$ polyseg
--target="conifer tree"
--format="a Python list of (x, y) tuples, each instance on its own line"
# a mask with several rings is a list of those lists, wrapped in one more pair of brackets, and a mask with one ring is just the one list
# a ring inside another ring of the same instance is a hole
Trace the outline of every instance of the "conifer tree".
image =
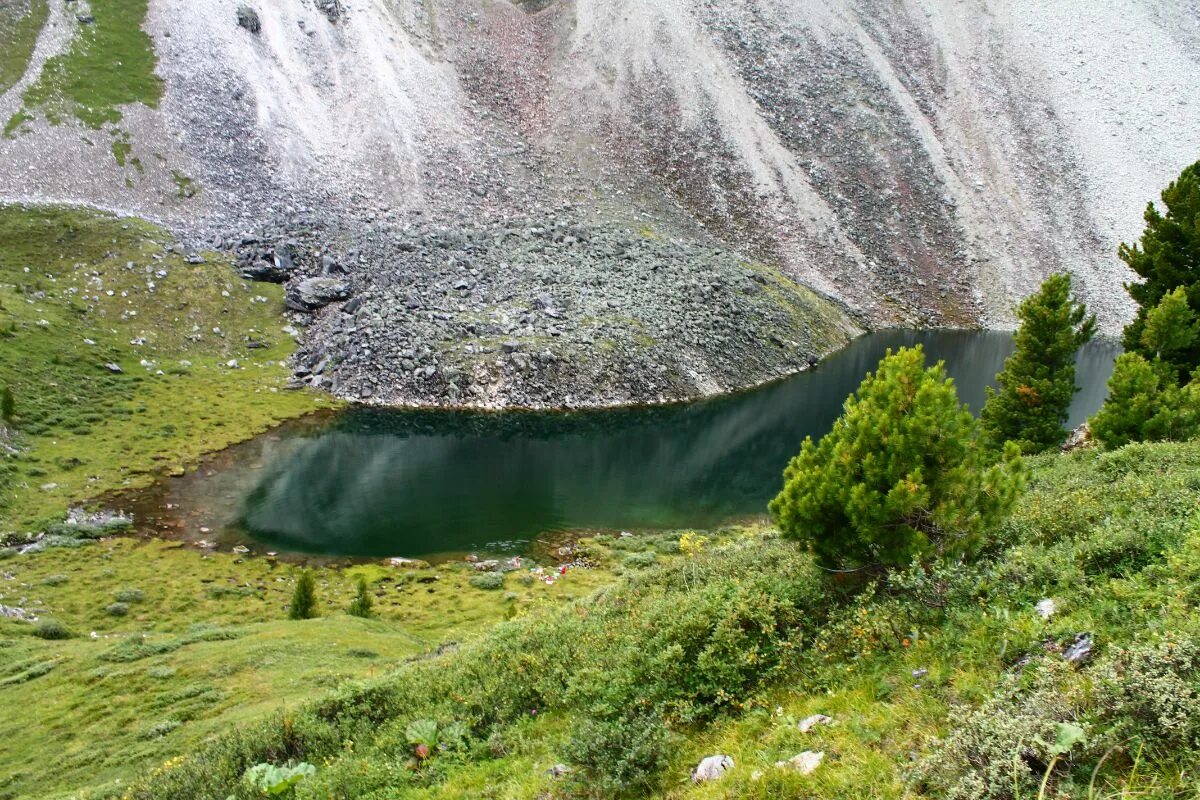
[(1038, 291), (1023, 301), (1016, 312), (1021, 324), (1015, 336), (1015, 350), (997, 376), (999, 391), (988, 389), (986, 402), (980, 416), (983, 429), (991, 445), (999, 450), (1008, 441), (1015, 442), (1024, 453), (1038, 453), (1058, 446), (1067, 435), (1064, 427), (1071, 402), (1078, 389), (1075, 383), (1075, 358), (1080, 347), (1093, 337), (1096, 324), (1094, 315), (1088, 316), (1086, 306), (1072, 298), (1070, 275), (1056, 273), (1046, 280)]
[(295, 620), (311, 619), (317, 616), (316, 609), (317, 602), (315, 578), (310, 570), (303, 570), (298, 579), (293, 594), (289, 611), (289, 618)]
[[(1139, 244), (1120, 246), (1119, 256), (1143, 281), (1126, 286), (1129, 293), (1139, 306), (1136, 318), (1124, 329), (1123, 344), (1126, 351), (1140, 353), (1150, 362), (1155, 355), (1145, 343), (1143, 334), (1150, 311), (1160, 304), (1164, 297), (1181, 286), (1193, 311), (1200, 312), (1200, 160), (1184, 169), (1178, 178), (1162, 192), (1161, 197), (1166, 213), (1160, 213), (1153, 203), (1148, 204), (1144, 217), (1147, 224)], [(1177, 379), (1180, 384), (1187, 382), (1192, 371), (1200, 366), (1200, 338), (1174, 355), (1173, 362), (1177, 369)]]
[(372, 605), (373, 607), (373, 600), (370, 594), (366, 580), (360, 577), (357, 583), (357, 590), (356, 595), (349, 607), (348, 612), (350, 615), (362, 618), (369, 618), (373, 616)]
[(10, 387), (7, 384), (0, 393), (0, 419), (12, 422), (15, 416), (15, 399)]
[(942, 362), (926, 370), (923, 350), (919, 347), (889, 353), (846, 402), (843, 414), (818, 444), (808, 437), (785, 471), (783, 489), (769, 507), (784, 535), (808, 544), (826, 568), (851, 569), (907, 565), (915, 559), (968, 556), (977, 552), (987, 534), (1010, 510), (1025, 482), (1025, 470), (1016, 445), (1006, 445), (1003, 463), (997, 464), (982, 444), (978, 422), (958, 400), (953, 381), (946, 376)]
[(1200, 436), (1200, 368), (1196, 371), (1191, 382), (1183, 387), (1178, 385), (1173, 368), (1161, 361), (1149, 361), (1139, 353), (1123, 353), (1117, 360), (1108, 385), (1108, 397), (1098, 413), (1089, 420), (1089, 426), (1095, 439), (1109, 449), (1140, 441), (1180, 441)]
[(1185, 289), (1181, 286), (1164, 296), (1160, 303), (1147, 313), (1140, 340), (1142, 347), (1141, 354), (1163, 364), (1177, 383), (1182, 381), (1194, 367), (1189, 361), (1188, 354), (1200, 338), (1200, 324), (1188, 301)]

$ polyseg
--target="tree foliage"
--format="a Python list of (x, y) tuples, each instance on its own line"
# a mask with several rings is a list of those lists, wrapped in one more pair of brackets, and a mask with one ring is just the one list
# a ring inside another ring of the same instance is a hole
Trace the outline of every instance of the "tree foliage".
[(1200, 339), (1200, 326), (1187, 298), (1185, 288), (1181, 286), (1163, 297), (1159, 304), (1147, 313), (1140, 340), (1143, 349), (1142, 354), (1161, 363), (1169, 370), (1176, 381), (1181, 382), (1187, 378), (1190, 367), (1187, 354)]
[(10, 387), (6, 385), (0, 393), (0, 419), (12, 422), (15, 415), (15, 399)]
[(785, 536), (807, 543), (826, 567), (846, 569), (910, 564), (914, 559), (968, 556), (978, 551), (986, 533), (1008, 514), (1025, 483), (1026, 472), (1016, 445), (1006, 445), (1002, 463), (995, 464), (981, 438), (979, 424), (959, 401), (952, 380), (947, 377), (942, 362), (926, 369), (923, 350), (919, 347), (889, 353), (846, 402), (843, 414), (818, 444), (808, 437), (784, 473), (784, 488), (769, 506)]
[(295, 620), (311, 619), (317, 616), (317, 605), (315, 577), (310, 570), (303, 570), (296, 583), (289, 609), (289, 618)]
[[(1167, 295), (1182, 287), (1192, 310), (1200, 310), (1200, 160), (1184, 169), (1178, 178), (1163, 191), (1161, 197), (1166, 213), (1160, 213), (1153, 203), (1148, 204), (1144, 217), (1147, 224), (1139, 244), (1120, 246), (1119, 256), (1143, 281), (1127, 285), (1127, 289), (1139, 307), (1136, 318), (1125, 328), (1123, 340), (1125, 350), (1153, 360), (1155, 353), (1145, 342), (1144, 333), (1151, 310), (1157, 307)], [(1169, 360), (1176, 368), (1180, 382), (1186, 381), (1191, 372), (1200, 366), (1200, 337), (1173, 353)]]
[(366, 580), (360, 577), (357, 583), (357, 588), (356, 595), (349, 607), (348, 612), (350, 615), (362, 618), (369, 618), (373, 616), (373, 600), (370, 594)]
[(1172, 366), (1158, 360), (1149, 361), (1139, 353), (1125, 353), (1118, 358), (1108, 385), (1108, 397), (1101, 409), (1089, 422), (1093, 436), (1108, 449), (1139, 441), (1181, 441), (1200, 435), (1200, 369), (1189, 385), (1179, 387)]
[(1087, 313), (1086, 306), (1072, 298), (1070, 275), (1056, 274), (1047, 279), (1038, 291), (1023, 301), (1016, 312), (1021, 325), (1015, 336), (1015, 350), (998, 375), (999, 391), (988, 390), (986, 403), (981, 414), (981, 423), (988, 440), (999, 449), (1006, 442), (1014, 442), (1026, 453), (1042, 452), (1060, 444), (1066, 436), (1065, 423), (1071, 402), (1078, 389), (1075, 383), (1075, 358), (1080, 347), (1093, 337), (1096, 326), (1095, 316)]

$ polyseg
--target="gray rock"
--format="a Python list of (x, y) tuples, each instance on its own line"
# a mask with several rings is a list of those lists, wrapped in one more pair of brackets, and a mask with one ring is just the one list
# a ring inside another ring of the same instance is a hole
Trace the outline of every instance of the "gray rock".
[(238, 25), (253, 34), (258, 35), (261, 30), (261, 21), (257, 12), (252, 8), (245, 5), (240, 5), (237, 10), (237, 21)]
[(779, 761), (775, 763), (776, 768), (785, 768), (794, 770), (802, 775), (806, 775), (810, 774), (820, 766), (824, 758), (824, 752), (804, 751), (785, 761)]
[(718, 754), (706, 757), (699, 762), (692, 772), (691, 779), (693, 783), (701, 783), (720, 779), (730, 770), (734, 768), (735, 764), (733, 757)]
[(1082, 664), (1091, 659), (1093, 644), (1093, 640), (1091, 634), (1085, 633), (1079, 633), (1075, 638), (1073, 643), (1064, 650), (1062, 657), (1071, 664)]
[(114, 374), (122, 374), (123, 370), (121, 366), (114, 362), (109, 362), (104, 365), (105, 369)]
[(823, 714), (815, 714), (800, 721), (797, 726), (800, 733), (807, 733), (815, 727), (819, 725), (827, 725), (833, 722), (832, 718)]
[(305, 278), (288, 290), (286, 297), (286, 303), (288, 307), (301, 311), (312, 311), (323, 307), (335, 301), (347, 299), (351, 293), (351, 289), (348, 283), (339, 279), (327, 277)]

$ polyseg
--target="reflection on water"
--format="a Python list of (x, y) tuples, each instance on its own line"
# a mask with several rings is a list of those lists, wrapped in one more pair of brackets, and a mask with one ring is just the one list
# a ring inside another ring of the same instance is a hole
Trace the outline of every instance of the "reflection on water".
[[(760, 514), (779, 487), (782, 469), (806, 435), (820, 436), (830, 427), (845, 399), (889, 347), (921, 343), (931, 358), (944, 359), (964, 401), (977, 411), (987, 386), (1012, 348), (1011, 335), (992, 332), (888, 332), (863, 337), (810, 372), (755, 391), (682, 406), (569, 413), (504, 413), (350, 410), (316, 430), (287, 430), (232, 450), (205, 472), (168, 486), (158, 501), (179, 506), (174, 515), (187, 520), (185, 533), (195, 535), (200, 526), (241, 532), (274, 549), (331, 555), (410, 556), (502, 548), (497, 542), (519, 542), (552, 530), (711, 526), (736, 517)], [(1070, 414), (1072, 426), (1099, 407), (1117, 349), (1110, 343), (1092, 343), (1081, 354), (1077, 381), (1082, 387)]]

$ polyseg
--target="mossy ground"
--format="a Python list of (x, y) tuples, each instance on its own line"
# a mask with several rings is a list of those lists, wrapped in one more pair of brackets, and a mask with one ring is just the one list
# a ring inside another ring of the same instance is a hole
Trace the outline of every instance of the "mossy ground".
[[(15, 434), (3, 439), (5, 454), (0, 471), (0, 534), (17, 535), (35, 531), (62, 516), (68, 505), (113, 489), (147, 483), (156, 473), (194, 463), (199, 456), (245, 438), (278, 422), (330, 404), (322, 395), (282, 390), (289, 373), (285, 363), (295, 344), (286, 332), (281, 287), (241, 281), (223, 256), (204, 253), (204, 263), (192, 264), (164, 231), (149, 223), (76, 209), (0, 206), (0, 385), (10, 386), (16, 400)], [(115, 363), (123, 372), (115, 375), (107, 366)]]
[(0, 0), (0, 95), (5, 92), (19, 81), (26, 71), (38, 37), (47, 19), (49, 6), (46, 0)]
[[(623, 554), (594, 544), (588, 547), (596, 569), (574, 569), (552, 584), (526, 578), (527, 568), (507, 573), (502, 590), (476, 589), (469, 582), (475, 571), (465, 562), (413, 569), (370, 564), (316, 567), (320, 618), (299, 622), (286, 619), (297, 567), (263, 558), (204, 552), (177, 543), (120, 537), (72, 548), (57, 548), (0, 561), (0, 604), (18, 606), (64, 624), (76, 637), (55, 642), (34, 637), (32, 624), (0, 619), (0, 742), (0, 798), (60, 797), (90, 786), (80, 797), (105, 797), (140, 772), (190, 750), (203, 739), (285, 708), (294, 708), (350, 680), (385, 674), (404, 661), (545, 605), (582, 598), (616, 578)], [(375, 619), (360, 619), (346, 614), (360, 576), (370, 584)], [(132, 591), (127, 614), (113, 617), (107, 607)], [(51, 665), (46, 674), (22, 677), (40, 665)]]

